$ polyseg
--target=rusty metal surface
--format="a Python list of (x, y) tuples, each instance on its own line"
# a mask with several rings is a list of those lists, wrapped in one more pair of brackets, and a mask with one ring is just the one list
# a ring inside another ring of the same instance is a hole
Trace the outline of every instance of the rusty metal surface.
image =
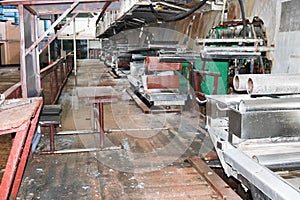
[[(22, 125), (29, 119), (33, 116), (36, 111), (36, 108), (40, 103), (41, 98), (33, 98), (30, 104), (28, 104), (9, 109), (1, 111), (0, 114), (0, 120), (1, 118), (0, 125), (0, 135), (3, 132), (7, 133), (6, 132), (12, 129), (16, 129), (21, 128), (22, 130)], [(16, 99), (12, 100), (7, 100), (3, 103), (12, 103), (17, 102), (15, 103), (22, 101), (22, 99)], [(22, 110), (22, 112), (19, 111)]]
[(58, 60), (54, 63), (49, 65), (45, 68), (42, 69), (40, 73), (41, 83), (43, 89), (44, 103), (47, 104), (55, 104), (58, 100), (60, 94), (67, 80), (73, 69), (73, 55), (69, 54), (66, 58), (62, 58)]
[(180, 85), (180, 77), (175, 75), (171, 75), (167, 76), (148, 76), (147, 79), (147, 85), (148, 89), (171, 89), (178, 88)]
[(10, 150), (11, 150), (12, 142), (13, 142), (12, 139), (11, 135), (1, 135), (0, 138), (0, 180), (1, 180), (5, 171), (5, 169), (6, 165)]
[(174, 71), (181, 70), (182, 68), (182, 64), (180, 63), (165, 63), (159, 62), (159, 57), (149, 56), (148, 55), (145, 59), (145, 68), (149, 71)]
[(211, 186), (212, 187), (216, 190), (219, 195), (221, 195), (222, 199), (234, 200), (234, 199), (238, 200), (242, 199), (230, 188), (230, 186), (225, 183), (213, 170), (208, 167), (204, 161), (202, 161), (200, 157), (192, 156), (194, 157), (190, 157), (189, 160), (191, 163), (196, 169), (208, 182)]
[[(7, 134), (14, 133), (16, 134), (11, 149), (6, 166), (5, 171), (2, 178), (0, 188), (0, 199), (16, 199), (17, 194), (21, 181), (29, 152), (31, 145), (32, 140), (36, 127), (37, 122), (39, 118), (39, 114), (41, 110), (42, 104), (42, 98), (32, 98), (32, 104), (23, 108), (22, 115), (26, 116), (22, 119), (22, 123), (16, 115), (17, 119), (8, 121), (1, 121), (1, 127), (0, 134)], [(15, 110), (13, 115), (20, 113)], [(0, 113), (3, 114), (5, 111)], [(3, 119), (3, 116), (0, 118)], [(10, 127), (7, 126), (10, 125)]]
[(211, 187), (206, 181), (203, 176), (198, 173), (196, 169), (189, 165), (186, 162), (183, 166), (178, 165), (165, 167), (164, 169), (158, 171), (148, 172), (143, 174), (139, 174), (135, 175), (133, 180), (137, 182), (135, 183), (142, 186), (142, 188), (130, 191), (128, 195), (130, 199), (135, 199), (140, 197), (143, 199), (217, 199), (224, 199), (215, 191)]

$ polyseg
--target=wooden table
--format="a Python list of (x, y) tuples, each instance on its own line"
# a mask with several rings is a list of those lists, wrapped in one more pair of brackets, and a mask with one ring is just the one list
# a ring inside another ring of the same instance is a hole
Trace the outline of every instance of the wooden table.
[[(104, 145), (104, 113), (103, 104), (106, 103), (110, 103), (118, 101), (119, 97), (119, 96), (115, 90), (110, 86), (103, 86), (99, 87), (77, 87), (77, 92), (78, 98), (83, 100), (89, 103), (92, 103), (97, 110), (98, 108), (99, 114), (98, 120), (96, 112), (94, 112), (94, 120), (97, 119), (99, 123), (100, 129), (100, 148), (103, 149)], [(94, 122), (94, 126), (93, 128), (95, 132), (96, 126)]]
[(21, 182), (23, 174), (26, 164), (31, 145), (32, 140), (38, 121), (43, 102), (42, 98), (32, 98), (28, 99), (21, 99), (7, 100), (3, 103), (13, 103), (16, 105), (21, 102), (30, 100), (29, 103), (21, 106), (18, 106), (0, 111), (0, 135), (15, 133), (15, 137), (13, 141), (12, 146), (1, 183), (0, 188), (0, 199), (16, 199), (17, 195)]

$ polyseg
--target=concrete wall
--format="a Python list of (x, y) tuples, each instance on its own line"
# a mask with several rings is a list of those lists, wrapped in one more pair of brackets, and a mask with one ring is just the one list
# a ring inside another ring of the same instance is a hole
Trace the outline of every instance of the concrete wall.
[[(276, 24), (277, 23), (275, 34), (275, 45), (276, 49), (274, 53), (274, 56), (276, 59), (275, 67), (273, 69), (273, 73), (300, 73), (300, 27), (295, 28), (297, 29), (285, 30), (280, 29), (283, 26), (292, 26), (296, 24), (296, 23), (300, 24), (299, 15), (300, 17), (300, 0), (295, 0), (289, 1), (292, 5), (297, 11), (293, 16), (288, 16), (288, 21), (282, 21), (284, 14), (290, 14), (288, 10), (282, 10), (282, 6), (286, 1), (281, 0), (277, 2)], [(297, 22), (293, 21), (297, 19)]]
[[(96, 28), (95, 23), (96, 25), (97, 16), (95, 16), (91, 18), (76, 18), (75, 23), (75, 28), (76, 38), (79, 39), (95, 39)], [(73, 21), (69, 26), (65, 28), (65, 29), (62, 33), (58, 38), (61, 39), (73, 39), (74, 32), (73, 29)]]
[[(266, 32), (269, 46), (274, 46), (275, 48), (274, 52), (269, 54), (269, 58), (273, 60), (273, 64), (272, 73), (300, 73), (300, 36), (299, 38), (300, 30), (300, 22), (299, 18), (300, 14), (300, 0), (244, 0), (247, 19), (248, 17), (251, 21), (255, 15), (256, 16), (260, 17), (264, 22), (266, 28)], [(231, 13), (230, 17), (234, 19), (240, 17), (240, 11), (238, 3), (236, 0), (232, 0), (229, 4)], [(289, 6), (296, 9), (289, 10), (285, 8), (282, 11), (282, 4), (290, 4)], [(296, 27), (290, 29), (286, 28), (284, 29), (279, 27), (291, 27), (294, 26)], [(282, 20), (285, 18), (287, 20)], [(291, 16), (284, 16), (289, 15)]]

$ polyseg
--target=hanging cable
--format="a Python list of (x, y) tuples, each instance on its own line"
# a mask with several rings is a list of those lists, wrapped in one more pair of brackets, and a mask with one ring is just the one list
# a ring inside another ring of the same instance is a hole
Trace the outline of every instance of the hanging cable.
[(239, 2), (241, 13), (242, 19), (243, 29), (242, 33), (244, 40), (246, 37), (246, 20), (244, 7), (243, 2), (243, 0), (239, 0)]
[(158, 15), (160, 14), (154, 9), (153, 5), (150, 6), (151, 12), (155, 14), (157, 19), (162, 20), (164, 22), (172, 22), (176, 21), (181, 20), (187, 17), (203, 6), (208, 0), (204, 0), (202, 1), (198, 4), (189, 10), (180, 14), (176, 15), (178, 16), (167, 17), (169, 18), (164, 18)]
[(174, 17), (170, 17), (164, 20), (166, 22), (171, 22), (181, 20), (187, 17), (203, 6), (208, 0), (204, 0), (202, 1), (197, 5), (192, 8), (188, 11), (178, 15)]

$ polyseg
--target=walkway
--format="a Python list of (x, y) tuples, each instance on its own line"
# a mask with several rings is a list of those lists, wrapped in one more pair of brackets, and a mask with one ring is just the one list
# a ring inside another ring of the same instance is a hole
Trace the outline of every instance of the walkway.
[[(197, 114), (184, 112), (180, 114), (173, 113), (151, 114), (144, 114), (125, 91), (129, 86), (126, 79), (113, 79), (109, 72), (109, 69), (97, 60), (79, 60), (77, 77), (71, 75), (61, 95), (60, 102), (62, 106), (62, 127), (58, 131), (84, 130), (92, 128), (93, 116), (93, 106), (78, 99), (76, 92), (76, 87), (91, 86), (112, 86), (121, 96), (121, 100), (116, 103), (109, 103), (104, 106), (105, 114), (105, 128), (108, 133), (105, 136), (105, 147), (122, 146), (124, 149), (84, 153), (45, 155), (39, 155), (39, 152), (49, 148), (48, 135), (42, 137), (38, 150), (28, 162), (19, 193), (19, 199), (110, 199), (114, 200), (121, 199), (222, 199), (217, 193), (193, 167), (185, 160), (189, 157), (210, 150), (210, 145), (201, 148), (202, 141), (209, 136), (199, 131)], [(99, 147), (99, 134), (86, 134), (74, 136), (55, 136), (56, 149), (92, 148)]]

